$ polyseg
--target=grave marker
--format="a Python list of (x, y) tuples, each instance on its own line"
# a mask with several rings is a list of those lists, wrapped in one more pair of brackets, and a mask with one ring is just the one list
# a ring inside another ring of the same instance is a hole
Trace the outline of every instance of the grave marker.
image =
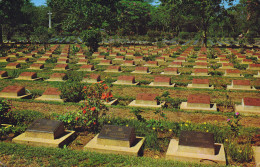
[(104, 125), (99, 134), (95, 136), (95, 138), (90, 141), (84, 148), (84, 150), (95, 151), (106, 153), (124, 154), (129, 155), (133, 155), (138, 156), (138, 152), (140, 152), (140, 148), (141, 149), (144, 142), (145, 138), (140, 137), (136, 137), (134, 128), (130, 127), (121, 126), (109, 125)]
[(72, 140), (75, 133), (75, 131), (67, 131), (64, 129), (64, 125), (61, 121), (43, 119), (39, 119), (37, 120), (36, 120), (28, 127), (26, 131), (12, 140), (13, 142), (22, 144), (26, 144), (34, 146), (56, 147), (61, 147), (66, 144), (67, 144)]

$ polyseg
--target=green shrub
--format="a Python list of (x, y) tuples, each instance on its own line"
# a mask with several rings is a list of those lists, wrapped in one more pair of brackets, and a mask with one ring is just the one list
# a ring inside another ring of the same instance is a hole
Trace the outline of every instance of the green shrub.
[(57, 58), (55, 57), (51, 57), (51, 58), (46, 60), (46, 63), (57, 63)]
[(64, 84), (60, 85), (59, 89), (61, 90), (61, 95), (60, 95), (62, 99), (64, 99), (65, 102), (78, 102), (82, 100), (83, 99), (83, 95), (82, 90), (84, 85), (82, 83), (78, 82), (67, 82)]
[(4, 99), (0, 99), (0, 126), (2, 122), (3, 119), (4, 121), (4, 119), (9, 111), (10, 111), (11, 107), (11, 106), (8, 102), (8, 101)]
[(211, 71), (210, 70), (209, 75), (216, 76), (221, 76), (225, 73), (218, 71)]
[(32, 89), (34, 90), (30, 90), (30, 92), (33, 100), (34, 99), (37, 97), (38, 97), (42, 95), (44, 91), (42, 90), (36, 89)]
[(10, 122), (11, 123), (15, 125), (28, 125), (34, 121), (35, 120), (41, 118), (45, 118), (44, 114), (40, 112), (36, 111), (28, 110), (18, 110), (20, 111), (14, 110), (16, 111), (11, 111), (8, 113), (8, 117)]
[(233, 139), (232, 141), (228, 142), (225, 143), (225, 147), (227, 151), (227, 154), (231, 157), (233, 161), (240, 162), (248, 162), (252, 161), (253, 157), (253, 151), (250, 143), (248, 142), (245, 144), (240, 144), (235, 140)]
[(81, 35), (82, 39), (86, 44), (86, 45), (90, 47), (90, 51), (93, 52), (93, 51), (97, 51), (99, 44), (97, 43), (101, 42), (101, 34), (100, 30), (96, 29), (90, 29), (88, 30), (82, 31)]
[(8, 76), (11, 78), (15, 78), (20, 77), (18, 76), (22, 73), (21, 72), (20, 70), (13, 70), (8, 72)]
[(67, 79), (69, 81), (74, 82), (78, 82), (82, 81), (84, 73), (83, 72), (73, 71), (68, 71), (66, 76), (68, 77), (64, 79), (66, 80)]
[(240, 70), (247, 70), (245, 69), (249, 66), (245, 64), (240, 64), (236, 63), (238, 64), (234, 64), (234, 68), (236, 68)]

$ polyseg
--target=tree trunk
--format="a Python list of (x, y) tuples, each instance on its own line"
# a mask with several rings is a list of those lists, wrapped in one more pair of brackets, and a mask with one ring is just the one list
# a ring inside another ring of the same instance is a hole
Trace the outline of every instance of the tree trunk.
[(4, 43), (3, 42), (3, 40), (2, 33), (3, 35), (2, 29), (3, 31), (2, 26), (2, 24), (0, 24), (0, 44)]
[(202, 30), (204, 31), (203, 34), (203, 47), (204, 45), (207, 49), (207, 31), (206, 30)]

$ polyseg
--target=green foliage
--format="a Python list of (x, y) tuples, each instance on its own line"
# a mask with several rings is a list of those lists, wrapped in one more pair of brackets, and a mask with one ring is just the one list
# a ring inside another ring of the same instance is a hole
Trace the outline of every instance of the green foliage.
[(1, 120), (3, 120), (6, 116), (6, 114), (10, 111), (11, 107), (7, 100), (3, 99), (0, 99), (0, 127), (2, 122)]
[(75, 128), (77, 125), (77, 119), (76, 121), (77, 116), (75, 112), (68, 112), (64, 114), (61, 114), (53, 113), (52, 116), (55, 120), (58, 120), (63, 122), (65, 127), (69, 129), (75, 129)]
[(98, 43), (101, 42), (101, 34), (99, 29), (90, 29), (88, 30), (82, 31), (81, 36), (83, 41), (87, 43), (85, 44), (90, 47), (90, 51), (94, 52), (95, 50), (96, 52), (99, 45)]
[(45, 118), (44, 114), (40, 112), (31, 110), (18, 110), (20, 111), (15, 110), (14, 111), (10, 111), (8, 114), (9, 122), (15, 125), (28, 125), (34, 121), (35, 120), (41, 118)]
[(61, 91), (61, 95), (60, 95), (62, 99), (64, 99), (65, 102), (78, 102), (82, 100), (83, 99), (83, 95), (82, 90), (84, 85), (82, 83), (78, 82), (66, 82), (66, 83), (59, 86), (59, 88)]
[(137, 120), (142, 122), (146, 121), (144, 117), (143, 118), (141, 114), (143, 111), (137, 108), (132, 108), (130, 112), (131, 113), (132, 113), (136, 116)]
[(44, 91), (42, 90), (36, 89), (32, 89), (34, 90), (30, 90), (30, 91), (32, 98), (33, 99), (34, 99), (42, 95)]
[(68, 71), (67, 74), (67, 80), (71, 82), (78, 82), (82, 81), (84, 73), (83, 72), (73, 71)]
[(56, 57), (52, 57), (48, 59), (47, 58), (46, 63), (57, 63), (57, 58)]
[(216, 76), (222, 76), (224, 73), (220, 71), (211, 71), (210, 70), (209, 75)]
[(236, 68), (240, 70), (246, 70), (246, 69), (248, 65), (244, 64), (242, 64), (236, 63), (235, 65), (234, 63), (234, 68)]

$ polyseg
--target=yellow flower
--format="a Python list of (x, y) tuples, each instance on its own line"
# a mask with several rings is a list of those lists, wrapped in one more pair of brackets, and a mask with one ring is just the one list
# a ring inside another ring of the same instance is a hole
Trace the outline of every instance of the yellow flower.
[(207, 129), (206, 132), (209, 132)]
[(169, 132), (172, 132), (172, 129), (169, 129)]
[(128, 125), (125, 126), (128, 127)]
[(207, 124), (205, 121), (204, 124)]
[(153, 127), (153, 131), (154, 130), (157, 128)]
[(69, 124), (71, 121), (68, 121)]
[(182, 127), (182, 124), (179, 125)]
[(130, 118), (132, 119), (136, 118), (134, 117)]
[(185, 126), (187, 126), (189, 125), (185, 123)]
[(111, 123), (109, 120), (108, 123)]
[(239, 153), (243, 152), (241, 151), (243, 150), (239, 150)]
[(187, 120), (186, 122), (188, 123), (190, 121)]
[(228, 139), (225, 139), (226, 142), (228, 142)]

